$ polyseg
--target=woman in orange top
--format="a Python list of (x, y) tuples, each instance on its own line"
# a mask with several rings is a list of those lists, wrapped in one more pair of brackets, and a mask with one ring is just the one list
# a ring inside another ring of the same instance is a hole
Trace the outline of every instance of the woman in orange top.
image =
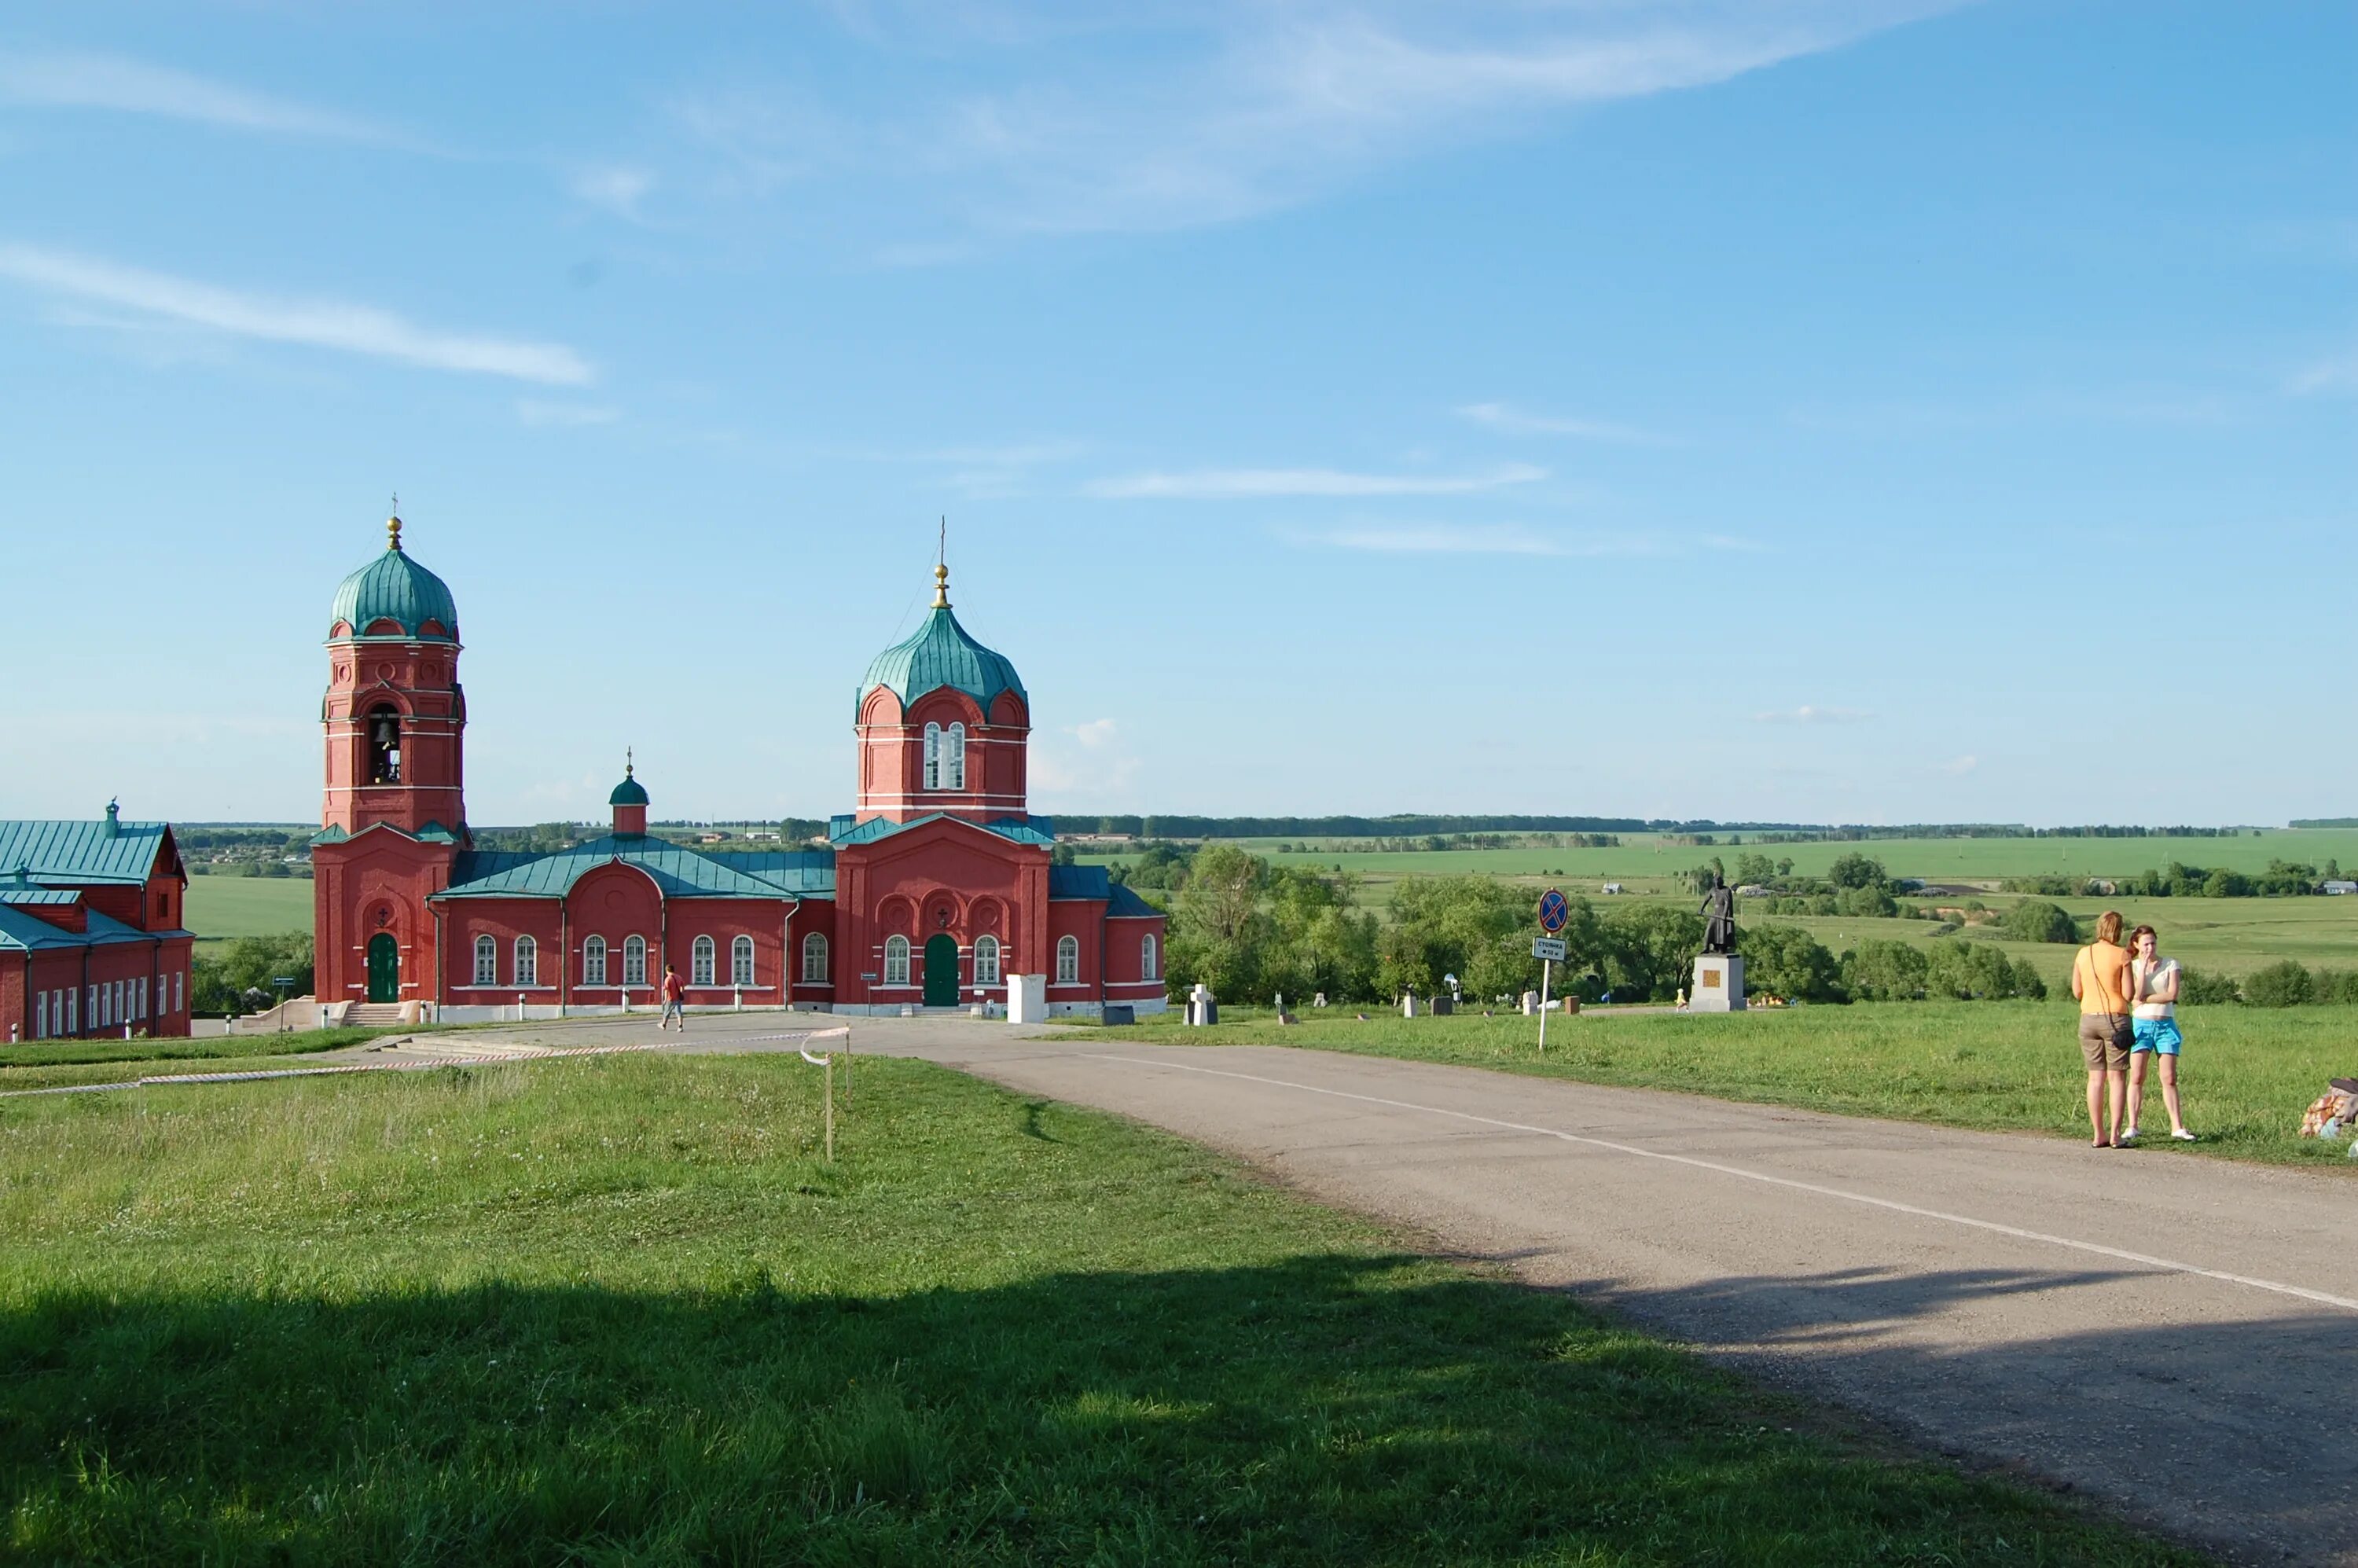
[(2105, 911), (2096, 922), (2096, 941), (2079, 950), (2072, 968), (2071, 992), (2080, 1000), (2079, 1038), (2087, 1072), (2087, 1106), (2096, 1148), (2117, 1148), (2123, 1146), (2125, 1100), (2134, 1025), (2130, 1007), (2131, 958), (2120, 944), (2124, 917), (2116, 911)]

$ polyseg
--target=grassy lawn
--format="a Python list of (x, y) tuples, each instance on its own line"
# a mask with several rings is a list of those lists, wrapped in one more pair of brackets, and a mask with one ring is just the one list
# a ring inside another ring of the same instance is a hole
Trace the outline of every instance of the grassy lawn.
[(640, 1059), (7, 1102), (0, 1117), (0, 1450), (13, 1558), (130, 1563), (2105, 1563), (2195, 1562), (2029, 1492), (1879, 1454), (1811, 1411), (1595, 1318), (1569, 1300), (1401, 1252), (1380, 1230), (1256, 1183), (1210, 1153), (1110, 1118), (1024, 1100), (918, 1062), (865, 1061), (836, 1166), (815, 1160), (817, 1074), (793, 1057)]
[(183, 914), (188, 928), (204, 941), (312, 930), (314, 913), (314, 883), (307, 878), (252, 878), (203, 875), (189, 878)]
[(129, 1082), (146, 1076), (189, 1073), (251, 1071), (280, 1066), (318, 1065), (302, 1058), (387, 1034), (407, 1035), (475, 1026), (406, 1026), (395, 1029), (348, 1028), (197, 1038), (60, 1040), (0, 1048), (0, 1092), (70, 1085)]
[[(2076, 1013), (2069, 1002), (1866, 1003), (1710, 1015), (1589, 1013), (1551, 1020), (1546, 1056), (1536, 1054), (1536, 1021), (1516, 1016), (1404, 1019), (1372, 1008), (1329, 1010), (1291, 1028), (1243, 1012), (1210, 1030), (1161, 1021), (1121, 1033), (1168, 1043), (1282, 1044), (1467, 1065), (1594, 1083), (1691, 1091), (1716, 1098), (1974, 1128), (2084, 1137), (2084, 1069), (2073, 1035)], [(2181, 1010), (2187, 1043), (2181, 1084), (2189, 1123), (2203, 1139), (2198, 1145), (2153, 1144), (2165, 1156), (2197, 1152), (2358, 1170), (2342, 1147), (2296, 1136), (2301, 1112), (2332, 1076), (2358, 1075), (2358, 1009), (2327, 1007), (2267, 1010), (2216, 1005)], [(2156, 1079), (2149, 1080), (2146, 1125), (2168, 1131)]]

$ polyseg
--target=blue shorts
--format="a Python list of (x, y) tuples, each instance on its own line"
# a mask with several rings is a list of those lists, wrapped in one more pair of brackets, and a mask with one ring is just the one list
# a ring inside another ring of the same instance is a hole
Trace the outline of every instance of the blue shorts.
[(2159, 1054), (2175, 1056), (2180, 1053), (2182, 1036), (2174, 1018), (2151, 1019), (2139, 1017), (2133, 1020), (2134, 1038), (2132, 1052), (2152, 1051)]

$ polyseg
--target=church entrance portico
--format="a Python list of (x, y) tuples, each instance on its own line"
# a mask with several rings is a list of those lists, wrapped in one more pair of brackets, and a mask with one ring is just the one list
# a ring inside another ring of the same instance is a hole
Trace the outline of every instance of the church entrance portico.
[(959, 999), (958, 944), (956, 937), (945, 933), (937, 933), (927, 939), (924, 951), (923, 1001), (926, 1007), (956, 1006)]

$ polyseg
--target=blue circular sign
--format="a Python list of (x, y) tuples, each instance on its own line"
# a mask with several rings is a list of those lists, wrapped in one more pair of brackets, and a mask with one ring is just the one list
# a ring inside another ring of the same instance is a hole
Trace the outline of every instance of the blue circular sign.
[(1551, 934), (1561, 931), (1569, 921), (1569, 903), (1560, 890), (1550, 889), (1543, 895), (1539, 903), (1539, 921), (1544, 930)]

